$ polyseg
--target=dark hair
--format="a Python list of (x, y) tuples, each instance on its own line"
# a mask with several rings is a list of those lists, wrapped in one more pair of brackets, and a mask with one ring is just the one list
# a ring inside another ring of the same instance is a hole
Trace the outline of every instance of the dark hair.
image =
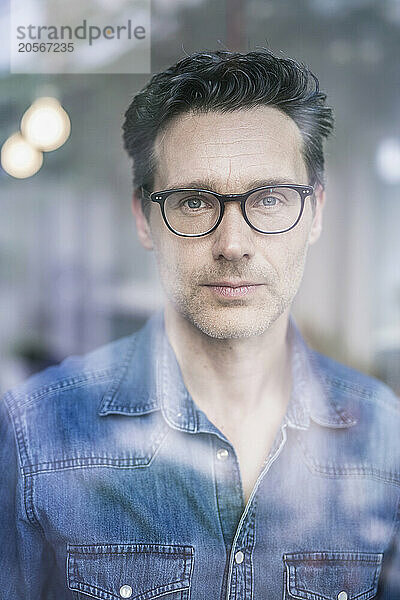
[(146, 86), (136, 94), (126, 112), (123, 127), (124, 147), (133, 161), (133, 183), (135, 189), (142, 187), (152, 190), (155, 170), (154, 142), (158, 133), (177, 115), (191, 110), (199, 112), (218, 111), (226, 112), (263, 105), (276, 107), (293, 119), (299, 128), (303, 139), (303, 156), (311, 185), (318, 183), (324, 186), (324, 169), (323, 140), (332, 132), (334, 123), (331, 107), (325, 106), (326, 94), (320, 91), (318, 79), (304, 64), (288, 58), (277, 57), (271, 51), (265, 49), (246, 53), (219, 51), (195, 53), (181, 60), (164, 71), (154, 75)]

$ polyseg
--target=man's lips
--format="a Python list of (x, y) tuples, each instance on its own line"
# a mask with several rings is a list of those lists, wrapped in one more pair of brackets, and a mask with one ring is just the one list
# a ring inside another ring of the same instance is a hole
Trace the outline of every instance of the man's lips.
[(263, 285), (263, 284), (255, 282), (245, 281), (234, 282), (226, 281), (217, 281), (219, 282), (208, 283), (203, 285), (211, 287), (229, 287), (231, 288), (244, 287)]
[(239, 282), (225, 281), (208, 284), (203, 284), (207, 287), (214, 293), (218, 296), (226, 298), (236, 298), (246, 296), (250, 294), (263, 284), (253, 282), (241, 281)]

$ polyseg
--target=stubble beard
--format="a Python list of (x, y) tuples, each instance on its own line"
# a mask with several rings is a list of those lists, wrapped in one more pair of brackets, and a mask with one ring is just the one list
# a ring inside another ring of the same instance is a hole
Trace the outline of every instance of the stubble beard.
[(274, 297), (269, 294), (271, 300), (262, 304), (257, 304), (246, 301), (235, 301), (235, 305), (222, 305), (202, 303), (198, 294), (193, 293), (175, 300), (175, 305), (177, 310), (194, 326), (204, 334), (215, 339), (230, 339), (247, 338), (263, 334), (268, 329), (284, 311), (287, 306), (283, 299)]
[[(215, 339), (235, 339), (261, 335), (267, 331), (292, 303), (301, 283), (307, 250), (297, 257), (297, 261), (280, 277), (272, 267), (245, 269), (240, 274), (238, 266), (226, 264), (223, 273), (214, 269), (205, 269), (201, 272), (189, 273), (173, 271), (171, 266), (165, 261), (159, 264), (161, 279), (167, 298), (176, 312), (204, 334)], [(258, 282), (265, 282), (259, 291), (255, 290), (255, 297), (238, 299), (232, 302), (212, 297), (212, 292), (203, 287), (205, 283), (226, 280), (233, 277)]]

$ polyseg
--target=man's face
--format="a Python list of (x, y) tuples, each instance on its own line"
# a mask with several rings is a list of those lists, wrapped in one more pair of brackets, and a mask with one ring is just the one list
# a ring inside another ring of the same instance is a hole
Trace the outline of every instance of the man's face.
[[(239, 202), (227, 202), (222, 221), (216, 230), (204, 237), (194, 238), (179, 237), (166, 228), (158, 204), (150, 203), (149, 229), (143, 219), (138, 220), (139, 235), (146, 246), (154, 248), (162, 284), (171, 308), (208, 336), (221, 339), (247, 337), (265, 332), (278, 318), (289, 310), (302, 278), (308, 245), (316, 240), (319, 234), (323, 199), (321, 192), (317, 197), (316, 212), (314, 216), (310, 199), (306, 199), (303, 215), (295, 228), (283, 234), (269, 235), (259, 233), (250, 228), (243, 218)], [(178, 117), (158, 136), (155, 146), (157, 168), (154, 191), (182, 187), (199, 187), (225, 194), (241, 193), (261, 185), (264, 180), (273, 179), (286, 183), (308, 184), (306, 169), (301, 153), (301, 136), (296, 124), (279, 110), (271, 107), (259, 107), (227, 113), (185, 114)], [(252, 284), (232, 291), (229, 282), (234, 286), (244, 282)]]

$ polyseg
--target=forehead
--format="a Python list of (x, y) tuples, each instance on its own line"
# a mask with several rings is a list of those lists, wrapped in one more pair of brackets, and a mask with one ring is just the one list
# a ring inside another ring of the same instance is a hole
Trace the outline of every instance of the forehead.
[(155, 153), (157, 165), (156, 182), (164, 187), (175, 187), (179, 185), (185, 185), (190, 181), (215, 181), (216, 185), (234, 186), (245, 185), (247, 181), (271, 177), (293, 178), (299, 183), (307, 183), (306, 171), (302, 153), (302, 140), (300, 131), (292, 119), (274, 107), (261, 106), (250, 109), (241, 109), (226, 113), (214, 111), (206, 113), (187, 112), (173, 119), (157, 137), (155, 144)]

